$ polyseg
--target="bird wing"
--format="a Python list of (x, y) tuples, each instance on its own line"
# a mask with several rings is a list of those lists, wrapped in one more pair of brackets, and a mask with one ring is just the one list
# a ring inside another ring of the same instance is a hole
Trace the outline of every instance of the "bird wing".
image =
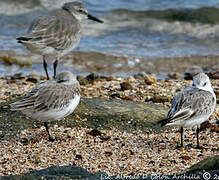
[[(16, 39), (20, 42), (24, 41), (29, 43), (33, 43), (49, 47), (52, 47), (58, 50), (63, 50), (67, 46), (75, 40), (69, 38), (72, 37), (72, 34), (76, 35), (76, 34), (80, 33), (80, 25), (77, 21), (71, 14), (64, 10), (55, 10), (48, 14), (39, 17), (34, 20), (31, 25), (28, 31), (28, 35), (23, 36)], [(56, 15), (59, 14), (59, 16)]]
[(180, 120), (186, 120), (191, 118), (194, 116), (198, 116), (205, 115), (212, 112), (214, 108), (215, 98), (210, 92), (206, 91), (196, 88), (189, 88), (191, 89), (186, 89), (175, 96), (171, 103), (171, 108), (169, 111), (165, 120), (165, 124), (171, 123)]
[(52, 83), (47, 81), (43, 84), (41, 84), (32, 89), (30, 93), (25, 96), (19, 101), (11, 104), (11, 109), (14, 110), (26, 110), (28, 109), (32, 111), (46, 111), (54, 109), (61, 109), (66, 107), (75, 96), (75, 95), (80, 93), (80, 89), (78, 85), (67, 86), (67, 85), (56, 83)]

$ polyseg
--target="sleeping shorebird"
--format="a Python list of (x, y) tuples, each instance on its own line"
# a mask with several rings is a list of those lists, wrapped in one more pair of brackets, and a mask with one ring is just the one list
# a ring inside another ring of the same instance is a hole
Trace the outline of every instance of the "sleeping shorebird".
[(60, 120), (72, 113), (75, 109), (79, 103), (80, 99), (80, 87), (79, 83), (74, 75), (70, 72), (60, 72), (54, 80), (49, 80), (41, 83), (32, 89), (30, 93), (25, 96), (20, 100), (11, 104), (11, 110), (16, 110), (20, 111), (27, 116), (37, 120), (43, 121), (50, 140), (55, 140), (50, 136), (48, 125), (48, 121), (55, 121)]
[(169, 125), (177, 126), (181, 127), (181, 146), (183, 146), (183, 128), (186, 127), (190, 127), (197, 126), (196, 132), (197, 136), (197, 148), (200, 148), (199, 143), (199, 138), (200, 126), (203, 122), (207, 121), (213, 112), (216, 104), (216, 96), (211, 85), (210, 79), (207, 75), (203, 73), (199, 73), (198, 75), (194, 76), (193, 81), (193, 86), (190, 87), (185, 89), (176, 95), (172, 101), (170, 110), (169, 111), (166, 118), (158, 122), (162, 124), (162, 126)]

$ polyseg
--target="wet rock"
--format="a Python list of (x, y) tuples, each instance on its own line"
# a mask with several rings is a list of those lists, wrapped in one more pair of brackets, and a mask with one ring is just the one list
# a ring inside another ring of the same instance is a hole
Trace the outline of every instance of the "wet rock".
[(199, 66), (190, 66), (190, 67), (186, 69), (185, 73), (185, 77), (183, 77), (187, 80), (192, 80), (194, 76), (198, 74), (199, 73), (203, 72), (203, 69)]
[(124, 82), (120, 84), (121, 88), (122, 91), (129, 90), (133, 89), (132, 88), (131, 84), (128, 82)]

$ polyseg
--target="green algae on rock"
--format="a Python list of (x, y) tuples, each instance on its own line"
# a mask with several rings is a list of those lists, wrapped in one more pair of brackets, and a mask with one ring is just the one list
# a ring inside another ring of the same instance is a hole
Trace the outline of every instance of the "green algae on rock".
[[(163, 106), (150, 103), (137, 102), (131, 101), (117, 100), (115, 99), (111, 100), (107, 100), (96, 98), (82, 98), (80, 104), (76, 109), (74, 113), (62, 120), (57, 122), (58, 125), (63, 125), (67, 127), (77, 127), (100, 128), (107, 129), (116, 128), (120, 130), (130, 131), (137, 130), (141, 130), (143, 131), (149, 128), (153, 128), (157, 129), (161, 128), (156, 124), (160, 119), (164, 118), (167, 111)], [(0, 108), (0, 131), (2, 136), (15, 136), (20, 131), (24, 129), (36, 127), (41, 127), (42, 123), (32, 119), (24, 116), (21, 112), (15, 111), (15, 112), (3, 107), (4, 108)], [(81, 120), (85, 118), (87, 120)], [(4, 106), (7, 104), (5, 102)]]

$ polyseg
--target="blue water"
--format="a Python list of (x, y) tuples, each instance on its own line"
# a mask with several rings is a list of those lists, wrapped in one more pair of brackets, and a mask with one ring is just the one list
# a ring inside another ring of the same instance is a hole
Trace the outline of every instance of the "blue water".
[[(85, 51), (95, 51), (122, 56), (145, 57), (165, 57), (195, 55), (219, 54), (219, 29), (218, 25), (204, 24), (197, 22), (192, 22), (172, 21), (155, 19), (145, 16), (145, 18), (140, 18), (135, 15), (142, 11), (146, 12), (152, 10), (158, 12), (169, 9), (198, 9), (204, 7), (219, 7), (219, 0), (209, 0), (207, 1), (199, 0), (117, 0), (86, 0), (85, 3), (88, 8), (89, 12), (103, 19), (106, 23), (99, 25), (94, 22), (84, 21), (85, 27), (84, 35), (77, 49)], [(16, 42), (15, 38), (19, 35), (25, 33), (32, 20), (41, 14), (47, 13), (49, 10), (57, 8), (58, 4), (62, 4), (61, 0), (46, 1), (51, 5), (37, 5), (37, 3), (32, 6), (27, 6), (28, 0), (19, 0), (15, 1), (0, 1), (0, 26), (0, 50), (11, 50), (19, 52), (28, 52), (25, 48)], [(130, 11), (117, 11), (120, 9), (125, 9)]]

